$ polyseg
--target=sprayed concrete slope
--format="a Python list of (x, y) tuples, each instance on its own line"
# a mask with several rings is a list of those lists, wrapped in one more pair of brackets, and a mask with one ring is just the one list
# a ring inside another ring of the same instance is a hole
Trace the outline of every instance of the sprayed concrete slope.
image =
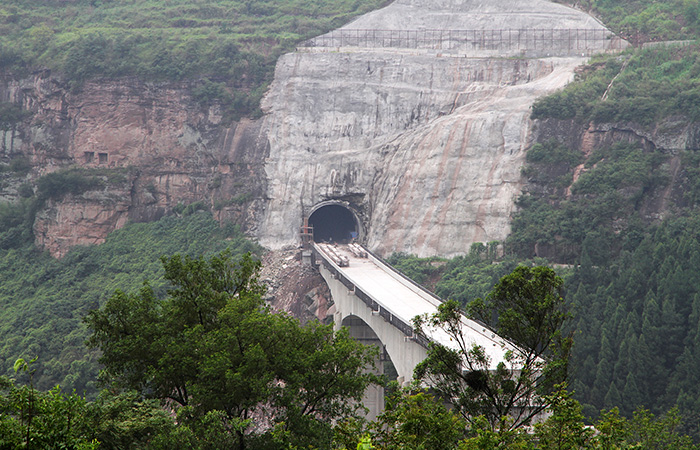
[[(584, 57), (524, 58), (518, 53), (488, 57), (482, 54), (394, 48), (306, 48), (280, 58), (271, 88), (262, 103), (266, 114), (262, 128), (270, 147), (265, 166), (267, 178), (267, 200), (257, 233), (262, 244), (274, 249), (297, 244), (299, 225), (314, 205), (326, 200), (341, 200), (354, 210), (363, 222), (362, 236), (370, 248), (384, 254), (400, 251), (426, 256), (436, 254), (450, 256), (465, 253), (473, 242), (505, 239), (523, 181), (520, 172), (532, 135), (530, 108), (535, 99), (559, 89), (572, 79), (574, 68), (585, 62)], [(366, 15), (344, 28), (351, 29), (444, 29), (559, 28), (602, 29), (601, 25), (584, 13), (546, 1), (399, 0), (384, 9)]]

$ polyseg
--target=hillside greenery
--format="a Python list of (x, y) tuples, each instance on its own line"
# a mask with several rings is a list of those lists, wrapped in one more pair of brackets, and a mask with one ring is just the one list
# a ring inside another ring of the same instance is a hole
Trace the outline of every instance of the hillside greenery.
[(195, 256), (206, 255), (228, 248), (235, 254), (251, 251), (259, 253), (259, 247), (245, 238), (234, 225), (221, 226), (208, 213), (192, 211), (190, 215), (179, 217), (171, 216), (152, 223), (133, 223), (110, 234), (104, 244), (92, 247), (77, 247), (59, 261), (37, 250), (28, 242), (20, 246), (0, 251), (0, 361), (4, 371), (11, 369), (13, 361), (19, 356), (39, 357), (35, 367), (35, 386), (45, 391), (60, 383), (65, 392), (75, 391), (93, 396), (97, 391), (97, 353), (86, 348), (84, 344), (87, 334), (81, 318), (89, 311), (101, 305), (118, 289), (133, 291), (140, 288), (144, 280), (149, 280), (151, 288), (161, 294), (166, 288), (160, 256), (178, 254)]
[[(657, 412), (677, 405), (689, 431), (698, 439), (700, 382), (695, 369), (700, 360), (698, 345), (698, 300), (700, 292), (695, 265), (700, 255), (698, 170), (700, 159), (691, 137), (687, 149), (672, 153), (641, 140), (608, 140), (586, 154), (563, 143), (566, 137), (562, 138), (538, 143), (529, 151), (523, 173), (530, 182), (529, 193), (520, 197), (512, 231), (504, 246), (511, 257), (524, 258), (536, 254), (569, 266), (566, 277), (567, 298), (577, 319), (573, 330), (577, 333), (572, 362), (575, 370), (572, 386), (587, 416), (617, 404), (627, 417), (641, 404)], [(677, 134), (686, 127), (696, 128), (700, 117), (700, 48), (696, 44), (677, 47), (653, 47), (595, 59), (578, 74), (575, 81), (560, 92), (535, 102), (532, 118), (561, 120), (571, 119), (583, 128), (591, 124), (623, 124), (641, 130)], [(698, 2), (584, 2), (610, 20), (613, 27), (629, 25), (646, 40), (697, 39)]]
[[(675, 154), (627, 141), (601, 145), (588, 155), (553, 139), (534, 145), (528, 153), (524, 173), (530, 181), (529, 193), (518, 199), (519, 210), (512, 221), (512, 233), (502, 245), (504, 255), (488, 253), (484, 244), (473, 245), (470, 254), (446, 262), (433, 274), (435, 291), (443, 298), (459, 300), (464, 305), (484, 295), (503, 273), (507, 273), (516, 263), (534, 258), (540, 263), (544, 260), (555, 266), (565, 281), (565, 296), (575, 318), (569, 331), (574, 333), (571, 387), (586, 417), (596, 416), (599, 410), (617, 407), (624, 416), (631, 417), (635, 409), (644, 406), (656, 414), (677, 406), (686, 424), (684, 430), (698, 438), (700, 385), (700, 376), (694, 368), (700, 364), (700, 279), (697, 268), (700, 257), (700, 210), (697, 176), (700, 159), (694, 149)], [(426, 270), (435, 270), (430, 261), (397, 254), (398, 264), (410, 276), (423, 277)], [(664, 207), (664, 217), (651, 213)]]
[[(44, 67), (62, 75), (71, 87), (77, 88), (88, 79), (135, 76), (148, 81), (196, 80), (195, 97), (202, 102), (219, 101), (235, 117), (258, 114), (258, 105), (267, 83), (271, 80), (277, 56), (293, 49), (296, 43), (340, 26), (356, 16), (382, 6), (386, 0), (321, 0), (310, 2), (303, 0), (221, 0), (192, 2), (188, 0), (103, 0), (76, 0), (61, 2), (49, 0), (9, 0), (0, 4), (0, 68), (19, 77)], [(0, 107), (0, 130), (3, 125), (3, 109)]]
[[(636, 44), (652, 41), (658, 41), (695, 39), (700, 36), (700, 6), (696, 0), (666, 0), (662, 1), (650, 0), (579, 0), (574, 5), (598, 17), (611, 29)], [(572, 3), (565, 0), (556, 0), (567, 5)]]
[(676, 121), (688, 122), (700, 120), (700, 49), (696, 44), (681, 47), (650, 48), (618, 55), (597, 57), (577, 75), (577, 80), (559, 92), (534, 102), (532, 118), (574, 119), (581, 123), (631, 122), (647, 127), (664, 119), (672, 118)]

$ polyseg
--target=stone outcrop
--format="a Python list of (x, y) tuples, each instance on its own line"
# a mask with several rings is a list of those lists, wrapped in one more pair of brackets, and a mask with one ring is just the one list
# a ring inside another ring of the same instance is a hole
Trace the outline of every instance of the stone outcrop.
[[(265, 168), (269, 199), (258, 234), (262, 244), (276, 249), (297, 241), (298, 226), (315, 204), (334, 199), (345, 201), (364, 222), (363, 238), (372, 249), (384, 254), (396, 251), (410, 252), (423, 256), (438, 254), (448, 256), (465, 253), (474, 241), (502, 240), (507, 236), (515, 198), (520, 194), (523, 182), (520, 171), (531, 137), (530, 107), (534, 100), (564, 86), (572, 78), (575, 67), (586, 61), (583, 57), (520, 58), (520, 53), (484, 56), (480, 51), (471, 53), (403, 48), (304, 48), (279, 60), (274, 82), (262, 105), (267, 113), (262, 126), (271, 146)], [(375, 29), (486, 29), (520, 27), (602, 28), (592, 17), (561, 5), (544, 1), (400, 0), (384, 9), (364, 16), (345, 28)], [(605, 50), (605, 41), (598, 50)]]
[(76, 90), (68, 90), (59, 79), (45, 72), (22, 80), (0, 79), (0, 100), (22, 106), (32, 116), (6, 131), (0, 131), (1, 159), (7, 163), (19, 157), (27, 158), (32, 168), (27, 175), (17, 176), (7, 172), (2, 174), (6, 181), (2, 196), (9, 200), (16, 196), (20, 182), (35, 182), (45, 174), (69, 168), (82, 168), (85, 175), (112, 179), (99, 190), (48, 201), (37, 216), (34, 227), (37, 244), (60, 257), (73, 245), (101, 243), (108, 233), (130, 221), (153, 221), (179, 205), (202, 201), (222, 220), (234, 220), (250, 230), (256, 229), (255, 206), (263, 191), (262, 164), (266, 147), (264, 139), (260, 145), (259, 123), (247, 119), (237, 123), (223, 123), (219, 107), (203, 108), (190, 97), (191, 86), (184, 84), (154, 84), (132, 79), (90, 82)]

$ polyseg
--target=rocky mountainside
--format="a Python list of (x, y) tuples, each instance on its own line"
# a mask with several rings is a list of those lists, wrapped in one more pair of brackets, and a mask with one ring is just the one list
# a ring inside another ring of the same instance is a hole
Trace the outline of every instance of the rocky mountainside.
[(49, 199), (40, 210), (34, 224), (36, 243), (56, 256), (62, 256), (71, 246), (101, 243), (108, 233), (122, 226), (128, 221), (147, 221), (156, 219), (184, 205), (200, 202), (202, 207), (212, 208), (219, 219), (234, 220), (254, 233), (256, 223), (253, 205), (263, 194), (262, 162), (266, 145), (259, 143), (259, 123), (245, 120), (227, 125), (217, 107), (204, 108), (192, 99), (190, 85), (146, 83), (136, 79), (113, 81), (100, 80), (88, 83), (78, 90), (67, 90), (59, 78), (43, 71), (23, 80), (0, 78), (0, 101), (20, 106), (31, 113), (22, 121), (0, 130), (0, 159), (10, 167), (17, 161), (26, 160), (31, 168), (27, 171), (2, 170), (2, 197), (7, 200), (17, 198), (23, 184), (34, 185), (47, 174), (78, 167), (84, 177), (96, 176), (110, 181), (86, 192)]
[[(586, 60), (581, 55), (549, 57), (544, 47), (539, 58), (521, 57), (534, 44), (496, 45), (516, 42), (512, 34), (506, 42), (504, 31), (545, 28), (606, 30), (588, 15), (548, 1), (492, 1), (446, 0), (442, 1), (400, 0), (384, 9), (369, 14), (346, 26), (344, 30), (363, 30), (354, 46), (351, 32), (346, 33), (346, 47), (324, 46), (321, 38), (315, 45), (284, 56), (278, 63), (275, 80), (263, 104), (267, 113), (262, 126), (271, 147), (266, 165), (268, 204), (258, 233), (262, 244), (274, 248), (295, 242), (298, 224), (314, 205), (327, 200), (342, 200), (363, 220), (365, 240), (371, 248), (385, 254), (401, 250), (423, 256), (437, 254), (449, 256), (466, 252), (473, 241), (501, 240), (507, 236), (515, 199), (524, 185), (520, 170), (533, 136), (529, 109), (535, 99), (563, 87), (572, 77), (575, 68)], [(469, 32), (455, 31), (453, 35), (432, 36), (432, 48), (421, 41), (411, 47), (410, 30), (420, 37), (420, 30), (471, 30), (474, 36), (490, 36), (491, 45), (459, 45), (458, 36), (470, 37)], [(613, 40), (603, 39), (589, 44), (587, 52), (605, 50)], [(385, 43), (400, 35), (399, 31), (407, 33), (406, 45)], [(341, 46), (344, 42), (329, 36), (326, 42)], [(377, 33), (382, 36), (383, 43), (376, 42)]]
[[(0, 160), (11, 168), (16, 161), (28, 161), (29, 171), (2, 170), (1, 197), (11, 201), (47, 174), (80, 167), (84, 176), (95, 176), (106, 181), (93, 188), (49, 199), (42, 206), (33, 225), (38, 244), (60, 257), (73, 245), (100, 243), (108, 232), (130, 221), (152, 220), (190, 204), (214, 210), (218, 219), (235, 221), (270, 249), (297, 245), (299, 224), (315, 205), (331, 199), (350, 207), (362, 221), (362, 239), (381, 254), (402, 251), (425, 255), (454, 255), (466, 252), (472, 242), (504, 239), (509, 232), (509, 222), (524, 181), (520, 172), (526, 150), (533, 139), (530, 105), (537, 98), (565, 85), (588, 53), (605, 50), (614, 42), (601, 25), (584, 13), (548, 1), (398, 0), (388, 7), (362, 17), (343, 29), (373, 31), (373, 36), (412, 31), (414, 37), (427, 30), (455, 30), (454, 35), (432, 35), (421, 44), (374, 40), (331, 46), (304, 47), (279, 59), (273, 83), (263, 101), (264, 116), (259, 120), (225, 121), (218, 106), (203, 107), (192, 97), (192, 85), (148, 83), (136, 79), (96, 80), (71, 91), (47, 71), (21, 80), (0, 77), (0, 101), (17, 105), (30, 114), (10, 126), (0, 127)], [(547, 56), (555, 46), (563, 43), (562, 30), (598, 30), (603, 38), (587, 42), (568, 34), (568, 51)], [(527, 34), (526, 30), (550, 30), (549, 35)]]

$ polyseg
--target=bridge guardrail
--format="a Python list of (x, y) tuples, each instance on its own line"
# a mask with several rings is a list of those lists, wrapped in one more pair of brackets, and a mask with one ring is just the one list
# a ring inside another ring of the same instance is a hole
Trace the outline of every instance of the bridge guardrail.
[[(400, 271), (389, 264), (380, 257), (368, 249), (366, 247), (365, 249), (373, 260), (388, 269), (392, 275), (400, 277), (403, 282), (415, 287), (414, 292), (418, 289), (423, 297), (429, 296), (432, 300), (432, 302), (436, 307), (444, 301), (424, 286), (410, 278)], [(469, 318), (468, 320), (472, 321), (484, 329), (496, 335), (496, 331), (492, 327), (480, 320), (473, 318)]]
[(340, 270), (318, 251), (317, 247), (314, 244), (313, 249), (314, 258), (320, 256), (321, 262), (327, 270), (347, 288), (351, 291), (373, 311), (377, 311), (379, 315), (392, 325), (401, 331), (406, 335), (425, 348), (429, 348), (429, 340), (423, 336), (415, 333), (412, 324), (408, 323), (397, 316), (391, 311), (362, 290), (340, 272)]

